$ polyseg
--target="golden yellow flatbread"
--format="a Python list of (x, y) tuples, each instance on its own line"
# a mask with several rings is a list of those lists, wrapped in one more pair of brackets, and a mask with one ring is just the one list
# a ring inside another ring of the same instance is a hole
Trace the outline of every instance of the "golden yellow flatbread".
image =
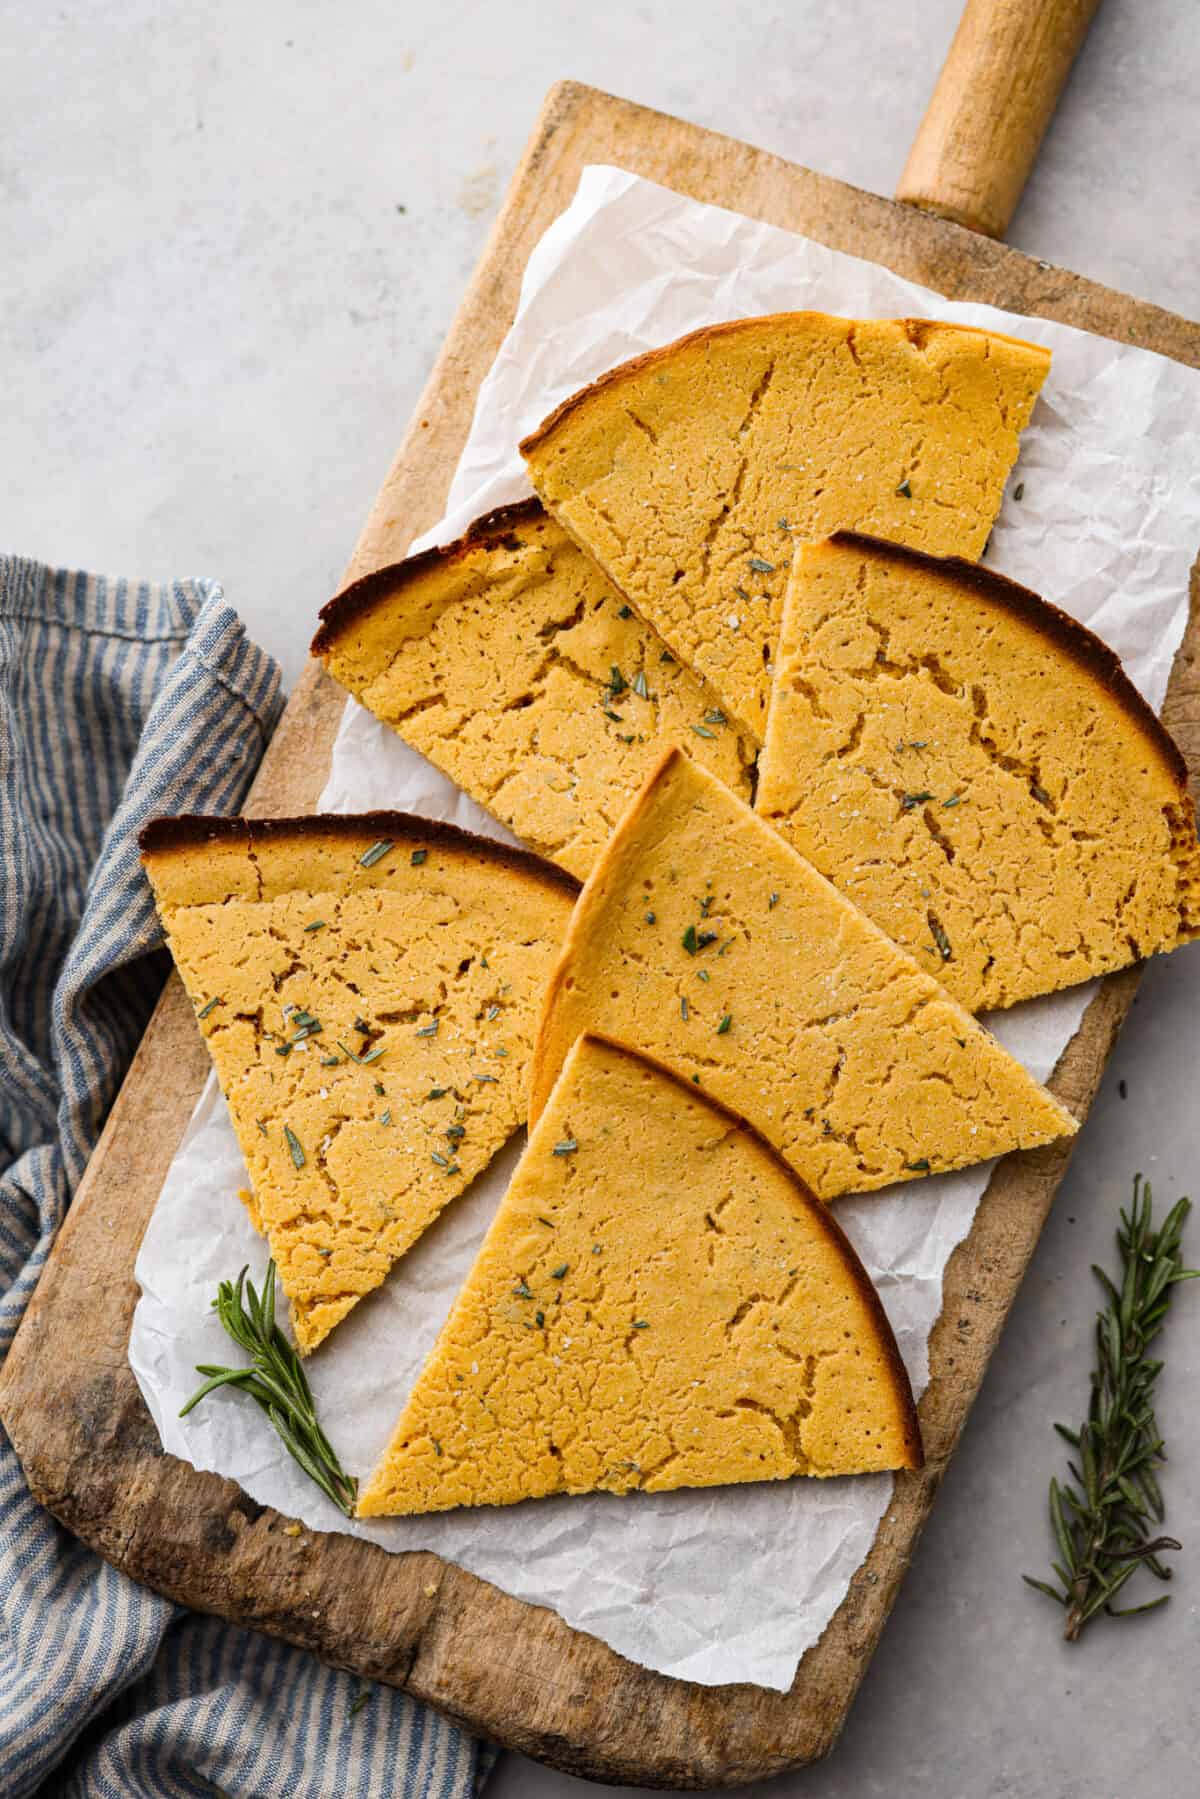
[(253, 1186), (250, 1215), (269, 1240), (302, 1352), (313, 1349), (488, 1163), (521, 1122), (533, 1030), (547, 977), (563, 937), (578, 886), (569, 876), (531, 856), (403, 813), (282, 820), (187, 818), (156, 820), (141, 834), (142, 851), (170, 946), (215, 1065)]
[(756, 807), (790, 842), (971, 1011), (1003, 1006), (1087, 979), (1191, 939), (1200, 927), (1200, 853), (1183, 757), (1108, 649), (1086, 629), (1029, 591), (972, 563), (939, 559), (868, 538), (844, 534), (798, 551), (787, 598)]
[(734, 795), (677, 749), (669, 752), (624, 819), (584, 887), (549, 988), (536, 1042), (531, 1079), (531, 1117), (538, 1118), (573, 1041), (583, 1031), (596, 1030), (636, 1044), (748, 1119), (823, 1200), (961, 1166), (1074, 1133), (1074, 1120), (939, 984)]
[(857, 1255), (827, 1212), (746, 1121), (644, 1056), (614, 1042), (585, 1036), (574, 1045), (460, 1295), (360, 1501), (360, 1516), (424, 1512), (565, 1493), (658, 1491), (806, 1475), (827, 1476), (920, 1466), (921, 1447), (910, 1387), (885, 1315)]
[(457, 542), (364, 577), (326, 605), (313, 649), (344, 687), (539, 853), (582, 877), (667, 743), (679, 737), (693, 744), (695, 756), (748, 799), (755, 746), (728, 722), (711, 690), (675, 658), (535, 499), (487, 515)]
[(543, 502), (680, 659), (710, 683), (724, 708), (762, 742), (784, 588), (794, 541), (823, 538), (839, 528), (860, 528), (937, 553), (981, 554), (1050, 359), (1046, 349), (1000, 335), (927, 320), (853, 321), (812, 312), (774, 315), (710, 327), (618, 367), (561, 406), (521, 447)]

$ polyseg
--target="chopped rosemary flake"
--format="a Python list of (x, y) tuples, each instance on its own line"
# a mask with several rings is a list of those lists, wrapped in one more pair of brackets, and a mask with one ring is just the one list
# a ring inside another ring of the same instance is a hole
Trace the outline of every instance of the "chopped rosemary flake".
[(943, 802), (943, 809), (949, 809), (957, 806), (963, 803), (963, 796), (957, 795), (952, 795)]
[(649, 1324), (648, 1321), (642, 1320), (635, 1320), (632, 1327), (636, 1330), (645, 1330), (649, 1328)]
[(410, 857), (410, 865), (415, 866), (420, 866), (424, 864), (427, 858), (428, 852), (426, 848), (421, 848), (413, 851)]
[(612, 721), (620, 723), (623, 722), (623, 716), (617, 713), (607, 706), (603, 710), (605, 716)]
[(1045, 806), (1049, 807), (1051, 803), (1050, 796), (1046, 790), (1037, 783), (1031, 783), (1030, 791), (1033, 797), (1040, 803)]
[(685, 1022), (689, 1021), (689, 1012), (688, 1003), (686, 997), (681, 997), (680, 1002), (681, 1019)]
[(544, 1311), (539, 1310), (535, 1312), (535, 1323), (538, 1328), (543, 1328), (545, 1324), (545, 1316)]
[(906, 477), (895, 490), (896, 496), (912, 499), (912, 494), (910, 480)]
[(689, 924), (682, 936), (682, 945), (688, 954), (693, 955), (698, 953), (710, 944), (717, 941), (718, 933), (713, 931), (697, 931), (694, 925)]
[(440, 1442), (437, 1438), (431, 1437), (431, 1441), (433, 1445), (436, 1454), (439, 1458), (443, 1456), (443, 1450)]
[(609, 687), (611, 694), (615, 697), (625, 691), (628, 685), (617, 665), (611, 665)]
[(291, 1053), (292, 1047), (292, 1043), (288, 1041), (275, 1046), (274, 1053), (281, 1057), (286, 1057)]
[(692, 724), (691, 727), (694, 733), (705, 739), (713, 740), (715, 737), (715, 733), (702, 724)]
[(359, 859), (359, 867), (370, 868), (380, 861), (394, 846), (393, 840), (382, 839), (371, 845), (368, 849)]
[(902, 810), (906, 812), (910, 811), (934, 798), (933, 794), (926, 790), (913, 793), (905, 793), (901, 799)]
[(778, 903), (780, 896), (778, 892), (774, 891), (769, 892), (768, 909), (774, 909)]
[(656, 914), (652, 911), (647, 911), (644, 915), (645, 922), (649, 924), (654, 924), (656, 921)]
[(415, 1035), (420, 1038), (430, 1038), (437, 1035), (440, 1021), (435, 1018), (427, 1025), (416, 1030)]
[(780, 530), (786, 532), (791, 530), (790, 524), (786, 516), (781, 516), (777, 522)]
[(432, 1087), (427, 1094), (427, 1099), (438, 1099), (442, 1097), (447, 1093), (448, 1089), (444, 1087)]
[(326, 921), (322, 920), (315, 920), (304, 927), (305, 933), (315, 933), (326, 927)]
[(555, 1145), (552, 1153), (556, 1156), (564, 1156), (574, 1153), (578, 1148), (578, 1140), (574, 1138), (568, 1138), (560, 1141)]
[(498, 1078), (490, 1074), (477, 1074), (472, 1077), (477, 1083), (484, 1084), (489, 1083), (494, 1084), (498, 1084)]
[(704, 718), (706, 723), (722, 726), (726, 725), (728, 722), (726, 715), (718, 708), (714, 708), (705, 713)]
[(928, 1158), (921, 1158), (904, 1164), (905, 1170), (915, 1172), (929, 1172), (931, 1164)]
[(627, 604), (623, 604), (618, 610), (618, 617), (622, 619), (627, 619), (632, 616), (632, 610)]
[(701, 1080), (699, 1073), (694, 1073), (692, 1077), (693, 1083), (699, 1085)]
[(569, 1269), (569, 1264), (563, 1263), (558, 1267), (551, 1271), (551, 1278), (558, 1280), (564, 1279)]
[(391, 1113), (390, 1109), (385, 1109), (381, 1115), (379, 1121), (381, 1125), (386, 1126), (390, 1125), (391, 1121)]
[(725, 1014), (718, 1025), (716, 1034), (727, 1034), (731, 1028), (732, 1022), (732, 1016), (729, 1014)]
[(748, 565), (754, 572), (765, 573), (775, 572), (776, 565), (759, 556), (754, 556), (749, 559)]
[(456, 1143), (462, 1139), (465, 1135), (465, 1127), (460, 1124), (454, 1123), (447, 1127), (445, 1133), (447, 1138)]
[(735, 585), (734, 590), (735, 596), (745, 603), (750, 604), (751, 596), (741, 587)]
[(335, 1054), (321, 1058), (321, 1067), (331, 1067), (339, 1065), (339, 1059)]
[(512, 1289), (513, 1295), (525, 1299), (532, 1299), (534, 1296), (525, 1281), (522, 1279), (517, 1286)]
[[(384, 1053), (385, 1045), (381, 1042), (364, 1054), (359, 1054), (349, 1049), (342, 1041), (338, 1040), (337, 1047), (342, 1050), (349, 1060), (360, 1066), (365, 1066), (377, 1060)], [(359, 1026), (355, 1028), (367, 1028)]]
[(592, 1254), (595, 1255), (602, 1253), (602, 1245), (598, 1243), (592, 1246)]
[(1014, 500), (1018, 502), (1022, 501), (1025, 489), (1024, 482), (1022, 481), (1016, 485), (1013, 495)]
[(490, 1022), (494, 1020), (500, 1013), (499, 1005), (493, 1004), (488, 1009), (485, 1016), (485, 1021)]
[(635, 740), (635, 735), (633, 734), (623, 735), (619, 734), (619, 740), (626, 745), (632, 744)]
[(430, 1153), (432, 1161), (444, 1169), (449, 1166), (448, 1159), (439, 1152), (434, 1151)]
[(932, 936), (943, 961), (949, 961), (953, 954), (951, 944), (945, 931), (941, 924), (936, 919), (930, 919), (930, 928)]
[(302, 1169), (306, 1164), (306, 1155), (298, 1138), (289, 1126), (285, 1124), (284, 1129), (285, 1138), (296, 1170)]
[(697, 970), (697, 979), (703, 983), (708, 984), (711, 978), (709, 973), (706, 969)]
[(506, 1058), (508, 1054), (507, 1048), (503, 1046), (496, 1046), (493, 1051), (493, 1055), (497, 1057)]
[(376, 1095), (381, 1096), (384, 1094), (385, 1090), (382, 1082), (376, 1080), (373, 1084)]
[(635, 676), (632, 685), (633, 690), (639, 697), (646, 698), (650, 698), (645, 676), (644, 671), (639, 671)]
[(256, 1119), (256, 1125), (259, 1132), (264, 1137), (268, 1136), (268, 1129), (265, 1123), (262, 1119)]
[(452, 1176), (462, 1172), (459, 1166), (456, 1162), (452, 1162), (445, 1171), (447, 1175)]
[(214, 996), (198, 1011), (196, 1015), (198, 1019), (202, 1019), (208, 1016), (223, 1000), (221, 996)]

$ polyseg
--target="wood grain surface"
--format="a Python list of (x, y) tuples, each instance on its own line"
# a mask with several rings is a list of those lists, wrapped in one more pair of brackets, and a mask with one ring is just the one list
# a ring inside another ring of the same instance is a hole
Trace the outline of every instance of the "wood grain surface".
[[(286, 1537), (283, 1517), (253, 1502), (234, 1484), (164, 1455), (127, 1363), (136, 1249), (207, 1069), (206, 1053), (177, 979), (170, 980), (2, 1372), (0, 1410), (36, 1496), (69, 1528), (130, 1575), (187, 1604), (284, 1637), (357, 1674), (401, 1686), (468, 1726), (559, 1767), (595, 1779), (657, 1787), (733, 1786), (798, 1766), (831, 1748), (866, 1667), (1066, 1166), (1068, 1146), (1012, 1157), (1000, 1165), (946, 1277), (944, 1311), (930, 1343), (932, 1379), (919, 1410), (929, 1459), (923, 1472), (901, 1476), (872, 1552), (787, 1695), (739, 1684), (712, 1689), (659, 1676), (634, 1665), (545, 1609), (524, 1604), (430, 1554), (394, 1555), (342, 1535)], [(892, 268), (943, 292), (1061, 320), (1200, 365), (1200, 327), (899, 204), (868, 195), (740, 143), (570, 83), (552, 90), (412, 423), (350, 563), (352, 576), (397, 557), (439, 514), (481, 380), (513, 315), (521, 273), (535, 240), (570, 199), (586, 162), (614, 162), (699, 199), (726, 205)], [(311, 809), (323, 783), (343, 695), (311, 664), (294, 693), (254, 788), (250, 810), (264, 816)], [(1087, 1111), (1138, 979), (1134, 969), (1105, 981), (1051, 1084), (1080, 1116)], [(1165, 712), (1195, 771), (1200, 763), (1195, 590), (1192, 619)]]

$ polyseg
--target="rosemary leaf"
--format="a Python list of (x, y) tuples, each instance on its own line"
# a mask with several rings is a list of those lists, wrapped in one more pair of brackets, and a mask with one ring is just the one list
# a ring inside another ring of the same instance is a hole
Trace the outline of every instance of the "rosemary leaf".
[(1134, 1180), (1132, 1205), (1121, 1211), (1117, 1240), (1121, 1261), (1119, 1282), (1094, 1265), (1104, 1298), (1095, 1331), (1096, 1357), (1087, 1416), (1077, 1432), (1059, 1424), (1054, 1429), (1078, 1452), (1078, 1461), (1068, 1463), (1075, 1487), (1051, 1480), (1049, 1494), (1050, 1519), (1061, 1559), (1051, 1564), (1060, 1587), (1024, 1575), (1026, 1583), (1066, 1608), (1064, 1637), (1075, 1642), (1086, 1624), (1102, 1610), (1110, 1616), (1130, 1616), (1159, 1608), (1168, 1596), (1119, 1608), (1111, 1603), (1140, 1568), (1165, 1582), (1173, 1571), (1160, 1560), (1162, 1553), (1181, 1548), (1175, 1538), (1151, 1534), (1164, 1518), (1163, 1498), (1153, 1467), (1166, 1459), (1154, 1412), (1154, 1386), (1164, 1363), (1147, 1352), (1164, 1319), (1173, 1285), (1200, 1275), (1182, 1266), (1181, 1235), (1191, 1202), (1181, 1198), (1155, 1230), (1150, 1186), (1138, 1175)]
[(181, 1409), (182, 1418), (213, 1391), (222, 1386), (235, 1386), (255, 1400), (298, 1465), (343, 1514), (353, 1516), (358, 1482), (345, 1472), (317, 1420), (312, 1394), (298, 1355), (275, 1321), (275, 1262), (269, 1260), (260, 1292), (247, 1279), (248, 1268), (243, 1267), (235, 1282), (221, 1281), (214, 1307), (225, 1330), (251, 1357), (250, 1366), (225, 1368), (199, 1364), (196, 1371), (208, 1378)]

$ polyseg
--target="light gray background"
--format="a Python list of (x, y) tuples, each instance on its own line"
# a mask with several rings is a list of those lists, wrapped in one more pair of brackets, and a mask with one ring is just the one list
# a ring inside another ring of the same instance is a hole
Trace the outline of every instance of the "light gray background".
[[(752, 6), (741, 0), (533, 4), (531, 0), (210, 0), (206, 2), (0, 0), (0, 546), (56, 561), (147, 576), (213, 574), (294, 679), (320, 603), (332, 592), (475, 260), (546, 87), (567, 74), (750, 140), (865, 187), (891, 192), (955, 24), (959, 0), (801, 0)], [(1100, 1625), (1075, 1649), (1056, 1640), (1058, 1615), (1017, 1578), (1048, 1559), (1044, 1488), (1061, 1461), (1049, 1424), (1084, 1407), (1094, 1291), (1089, 1262), (1110, 1257), (1111, 1229), (1135, 1168), (1152, 1173), (1164, 1203), (1197, 1178), (1200, 949), (1151, 970), (840, 1748), (825, 1765), (758, 1790), (820, 1799), (1173, 1799), (1196, 1790), (1200, 1465), (1190, 1397), (1200, 1373), (1200, 1287), (1181, 1290), (1160, 1411), (1171, 1441), (1168, 1526), (1186, 1540), (1172, 1606), (1156, 1618)], [(1197, 311), (1200, 22), (1193, 0), (1105, 0), (1010, 235), (1020, 247), (1186, 313)], [(559, 1799), (593, 1790), (512, 1756), (492, 1783), (491, 1799)]]

